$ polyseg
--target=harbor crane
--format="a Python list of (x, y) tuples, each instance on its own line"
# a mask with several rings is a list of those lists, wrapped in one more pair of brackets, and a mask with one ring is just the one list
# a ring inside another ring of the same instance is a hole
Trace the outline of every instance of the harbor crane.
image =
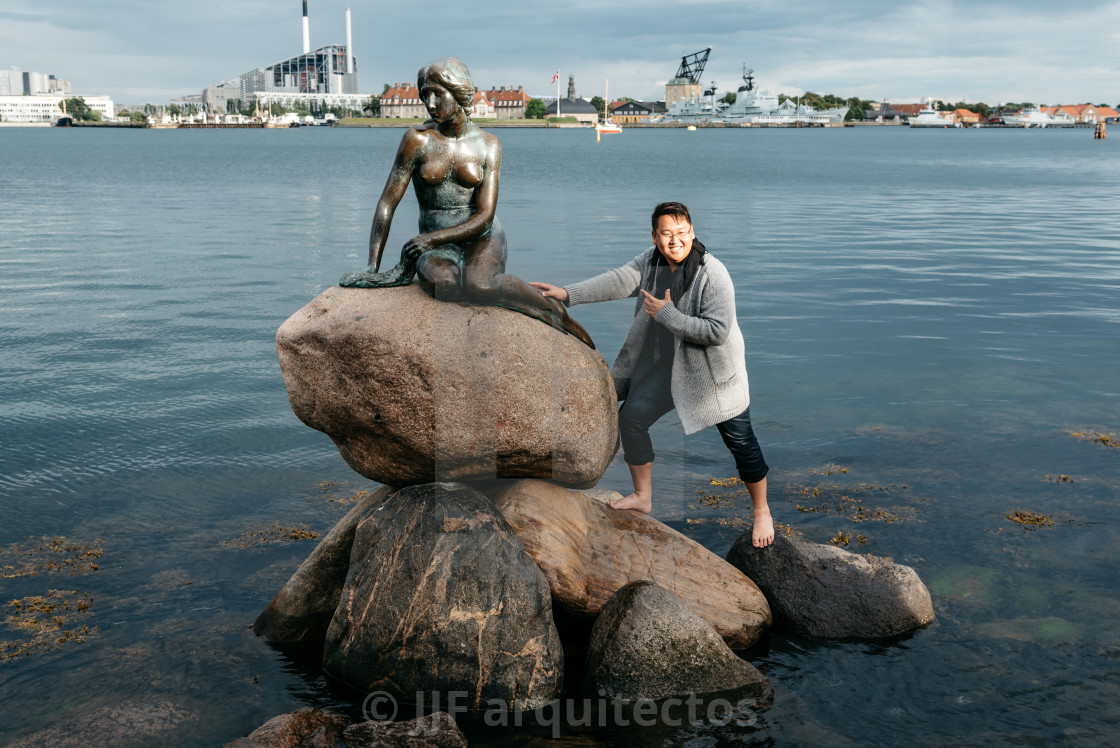
[(711, 50), (711, 46), (704, 50), (688, 55), (682, 56), (680, 66), (675, 77), (677, 79), (687, 79), (690, 84), (700, 84), (700, 80)]

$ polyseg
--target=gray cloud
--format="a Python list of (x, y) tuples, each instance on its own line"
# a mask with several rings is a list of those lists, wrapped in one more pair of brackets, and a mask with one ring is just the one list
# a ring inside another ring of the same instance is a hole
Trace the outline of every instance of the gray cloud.
[[(1120, 87), (1115, 51), (1120, 41), (1120, 0), (1057, 3), (1032, 0), (897, 0), (830, 0), (651, 0), (642, 4), (606, 0), (566, 2), (494, 0), (475, 4), (437, 0), (422, 5), (351, 2), (363, 90), (379, 91), (383, 82), (410, 79), (423, 62), (443, 55), (459, 55), (469, 64), (480, 84), (524, 84), (531, 93), (547, 94), (552, 72), (575, 73), (580, 94), (598, 94), (609, 77), (613, 94), (647, 98), (662, 97), (664, 81), (675, 72), (680, 56), (712, 45), (712, 56), (704, 76), (726, 90), (737, 87), (743, 62), (755, 69), (759, 82), (771, 90), (810, 90), (901, 101), (927, 96), (984, 100), (1119, 101)], [(53, 73), (71, 79), (80, 92), (109, 94), (122, 101), (158, 100), (187, 93), (300, 51), (300, 3), (296, 0), (196, 0), (190, 3), (156, 3), (125, 0), (35, 2), (6, 0), (0, 23), (0, 65)], [(343, 41), (343, 0), (310, 0), (312, 45)]]

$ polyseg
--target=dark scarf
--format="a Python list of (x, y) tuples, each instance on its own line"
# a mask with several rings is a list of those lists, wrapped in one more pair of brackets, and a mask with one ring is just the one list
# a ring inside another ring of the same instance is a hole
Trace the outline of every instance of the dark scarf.
[[(693, 282), (707, 251), (705, 247), (698, 239), (694, 239), (690, 253), (671, 275), (668, 286), (671, 293), (671, 299), (678, 310), (684, 311), (681, 306), (685, 295)], [(652, 346), (652, 354), (662, 367), (671, 369), (675, 353), (674, 336), (657, 323), (652, 326), (648, 345)], [(660, 282), (664, 280), (664, 274), (670, 271), (668, 263), (658, 249), (655, 253), (653, 266), (651, 294), (658, 298), (664, 298), (665, 285)]]

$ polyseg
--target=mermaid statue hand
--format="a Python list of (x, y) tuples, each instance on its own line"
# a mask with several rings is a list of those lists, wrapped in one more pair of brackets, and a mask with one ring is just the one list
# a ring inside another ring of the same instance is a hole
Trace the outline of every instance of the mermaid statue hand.
[(379, 288), (403, 286), (409, 285), (415, 272), (415, 261), (410, 262), (403, 259), (394, 268), (379, 274), (372, 265), (361, 271), (348, 273), (343, 275), (339, 282), (341, 287)]

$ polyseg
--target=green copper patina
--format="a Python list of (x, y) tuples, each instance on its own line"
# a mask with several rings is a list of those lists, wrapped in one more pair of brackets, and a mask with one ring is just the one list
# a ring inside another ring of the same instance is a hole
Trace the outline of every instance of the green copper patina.
[[(339, 284), (346, 287), (378, 288), (409, 285), (414, 274), (425, 291), (440, 301), (462, 301), (506, 308), (532, 317), (573, 335), (594, 349), (591, 338), (556, 299), (544, 297), (519, 277), (505, 273), (507, 246), (505, 232), (496, 216), (502, 148), (496, 137), (479, 129), (470, 119), (475, 89), (466, 65), (456, 58), (443, 58), (420, 68), (417, 81), (421, 97), (431, 119), (404, 132), (392, 169), (376, 207), (369, 243), (369, 266), (364, 270), (343, 275)], [(419, 234), (404, 243), (399, 263), (387, 272), (378, 272), (394, 213), (411, 181), (419, 206)]]

